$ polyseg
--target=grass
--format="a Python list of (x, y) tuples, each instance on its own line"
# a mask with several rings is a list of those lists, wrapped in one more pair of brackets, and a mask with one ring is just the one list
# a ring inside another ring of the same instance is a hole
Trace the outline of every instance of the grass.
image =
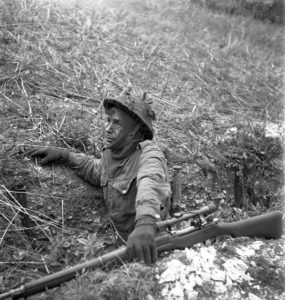
[(211, 10), (213, 10), (219, 13), (224, 13), (229, 14), (250, 16), (258, 20), (262, 20), (262, 21), (275, 23), (282, 24), (284, 23), (284, 0), (271, 0), (267, 1), (253, 0), (247, 0), (243, 1), (235, 0), (226, 1), (214, 0), (205, 1), (201, 0), (193, 0), (193, 2), (206, 7)]
[[(115, 1), (59, 1), (7, 0), (0, 2), (0, 132), (1, 213), (1, 225), (0, 248), (6, 253), (10, 252), (9, 260), (16, 261), (7, 278), (13, 277), (17, 270), (26, 270), (16, 264), (30, 260), (36, 252), (27, 246), (25, 254), (18, 251), (23, 243), (13, 244), (14, 250), (9, 250), (9, 237), (13, 228), (21, 238), (21, 226), (13, 221), (18, 219), (19, 207), (7, 199), (6, 190), (17, 177), (24, 177), (29, 187), (40, 185), (41, 193), (30, 195), (34, 202), (41, 200), (43, 213), (39, 216), (37, 210), (27, 212), (33, 220), (39, 219), (41, 229), (47, 225), (45, 199), (62, 201), (62, 222), (64, 218), (65, 200), (60, 196), (49, 193), (48, 186), (56, 187), (55, 180), (56, 170), (49, 170), (49, 176), (38, 166), (32, 168), (26, 157), (26, 151), (34, 145), (56, 146), (99, 156), (103, 138), (102, 123), (102, 100), (107, 96), (118, 96), (128, 85), (132, 85), (134, 94), (140, 97), (143, 91), (147, 91), (157, 113), (155, 142), (167, 143), (169, 149), (183, 156), (185, 161), (184, 184), (195, 182), (194, 156), (201, 151), (220, 165), (223, 172), (227, 171), (225, 165), (237, 163), (232, 157), (238, 153), (240, 160), (245, 151), (251, 158), (264, 151), (267, 140), (258, 138), (253, 129), (261, 124), (273, 123), (280, 124), (283, 119), (283, 35), (283, 28), (277, 23), (261, 22), (248, 15), (227, 15), (221, 7), (217, 10), (209, 9), (196, 4), (192, 1)], [(113, 286), (121, 285), (123, 299), (127, 288), (123, 283), (127, 276), (130, 288), (128, 299), (157, 295), (159, 289), (154, 282), (147, 281), (149, 269), (136, 265), (114, 272), (114, 277), (101, 273), (88, 276), (78, 284), (78, 291), (86, 290), (86, 299), (96, 292), (85, 287), (84, 280), (91, 280), (98, 289), (98, 297), (112, 299), (112, 293), (120, 293)], [(280, 140), (275, 140), (268, 152), (275, 154), (266, 160), (257, 160), (265, 168), (270, 163), (272, 174), (282, 174), (282, 151), (272, 151), (280, 148)], [(269, 192), (278, 194), (282, 179), (275, 175), (271, 184), (270, 177), (260, 174), (267, 183)], [(242, 138), (228, 144), (224, 140), (227, 130), (235, 126), (239, 128)], [(35, 264), (29, 269), (35, 276), (46, 271), (39, 251), (35, 256)], [(244, 136), (253, 132), (253, 138), (249, 143), (255, 143), (254, 152), (244, 146)], [(68, 231), (64, 223), (55, 223), (54, 227), (59, 226), (59, 232)], [(17, 278), (8, 282), (10, 286), (28, 278)], [(221, 189), (225, 189), (229, 179), (227, 175), (223, 178)], [(50, 255), (46, 266), (48, 269), (54, 256)], [(231, 204), (234, 197), (230, 194), (226, 200)], [(66, 258), (66, 265), (71, 264), (71, 259)], [(279, 201), (270, 205), (280, 207)], [(226, 150), (230, 151), (230, 156), (225, 155)], [(59, 246), (59, 253), (65, 249)], [(173, 164), (170, 160), (170, 171)], [(76, 242), (70, 238), (71, 244)], [(56, 238), (51, 241), (56, 244)]]

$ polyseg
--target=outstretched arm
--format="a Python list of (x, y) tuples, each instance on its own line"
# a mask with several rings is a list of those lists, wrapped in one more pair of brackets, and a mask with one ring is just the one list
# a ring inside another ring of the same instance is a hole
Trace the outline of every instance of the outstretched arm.
[(75, 170), (76, 174), (92, 184), (98, 186), (100, 185), (101, 165), (101, 160), (82, 154), (76, 154), (69, 151), (65, 149), (54, 148), (48, 147), (50, 148), (45, 148), (41, 149), (37, 148), (29, 152), (32, 157), (40, 157), (40, 163), (43, 165), (55, 162), (59, 162), (64, 164)]
[(79, 154), (69, 153), (69, 164), (68, 162), (69, 167), (73, 169), (77, 175), (81, 177), (90, 183), (96, 186), (100, 186), (100, 181), (102, 170), (102, 164), (101, 159), (97, 159), (93, 157), (82, 154)]
[(66, 163), (68, 159), (69, 153), (69, 151), (64, 149), (54, 148), (49, 147), (47, 148), (36, 148), (32, 150), (29, 152), (32, 158), (33, 157), (39, 157), (40, 159), (40, 164), (44, 165), (50, 163), (55, 162), (59, 162)]

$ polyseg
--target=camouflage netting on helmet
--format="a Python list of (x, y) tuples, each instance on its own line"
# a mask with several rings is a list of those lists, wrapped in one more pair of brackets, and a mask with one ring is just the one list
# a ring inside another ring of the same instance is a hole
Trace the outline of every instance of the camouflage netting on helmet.
[(145, 92), (140, 100), (138, 97), (133, 97), (128, 89), (121, 97), (115, 98), (108, 98), (104, 100), (103, 104), (105, 109), (109, 109), (113, 107), (116, 107), (123, 110), (141, 124), (142, 128), (145, 138), (150, 140), (153, 139), (154, 131), (152, 123), (155, 119), (155, 113), (152, 109), (151, 104), (151, 100), (146, 98), (146, 94)]

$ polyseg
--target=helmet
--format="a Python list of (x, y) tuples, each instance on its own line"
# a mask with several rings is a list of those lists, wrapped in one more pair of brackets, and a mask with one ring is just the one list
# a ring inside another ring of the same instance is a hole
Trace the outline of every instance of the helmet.
[(150, 140), (153, 138), (154, 130), (152, 125), (152, 121), (155, 120), (155, 113), (151, 107), (151, 101), (146, 99), (146, 93), (144, 92), (141, 100), (137, 100), (133, 97), (132, 97), (130, 93), (130, 88), (120, 97), (116, 98), (112, 99), (113, 98), (107, 98), (103, 100), (103, 105), (105, 109), (109, 109), (113, 107), (116, 107), (124, 111), (141, 124), (142, 128), (145, 138)]

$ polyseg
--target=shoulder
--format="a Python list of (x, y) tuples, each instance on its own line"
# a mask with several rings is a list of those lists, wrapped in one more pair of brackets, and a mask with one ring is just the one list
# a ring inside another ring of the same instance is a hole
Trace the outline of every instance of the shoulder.
[(158, 147), (153, 141), (149, 140), (145, 140), (145, 141), (139, 143), (140, 148), (142, 151), (143, 152), (151, 150), (156, 150), (160, 151), (160, 149)]
[(145, 140), (139, 144), (142, 154), (150, 154), (164, 157), (164, 155), (162, 151), (160, 149), (153, 141), (149, 140)]

